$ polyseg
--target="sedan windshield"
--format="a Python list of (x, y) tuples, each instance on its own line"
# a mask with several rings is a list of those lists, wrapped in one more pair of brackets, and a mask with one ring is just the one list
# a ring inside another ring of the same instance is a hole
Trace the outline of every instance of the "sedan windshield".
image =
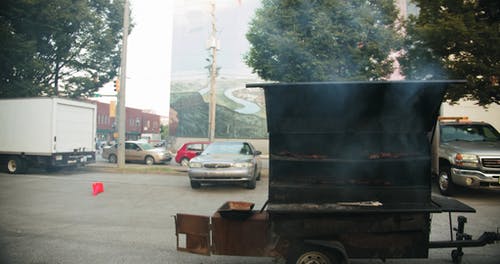
[(459, 125), (443, 125), (440, 132), (441, 134), (441, 141), (445, 142), (456, 141), (500, 141), (500, 134), (493, 127), (489, 125), (473, 124), (463, 124)]
[(203, 155), (218, 154), (239, 154), (252, 155), (251, 150), (248, 144), (243, 143), (239, 142), (217, 142), (212, 144), (207, 147), (207, 148), (203, 153)]

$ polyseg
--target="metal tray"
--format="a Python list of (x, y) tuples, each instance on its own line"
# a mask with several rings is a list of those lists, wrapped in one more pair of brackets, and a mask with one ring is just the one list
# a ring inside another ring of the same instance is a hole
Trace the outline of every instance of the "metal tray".
[(226, 218), (238, 220), (244, 220), (248, 218), (252, 215), (253, 215), (253, 211), (252, 210), (254, 206), (254, 203), (245, 202), (237, 201), (227, 201), (219, 208), (217, 212), (223, 217)]

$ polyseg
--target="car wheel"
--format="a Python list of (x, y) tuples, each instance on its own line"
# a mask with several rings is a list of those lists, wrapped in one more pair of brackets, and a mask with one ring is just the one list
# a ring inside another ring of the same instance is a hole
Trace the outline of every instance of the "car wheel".
[(198, 189), (202, 186), (201, 185), (199, 182), (191, 181), (190, 181), (191, 188), (194, 189)]
[(155, 162), (153, 157), (149, 156), (148, 155), (145, 159), (145, 164), (150, 166), (154, 164), (154, 162)]
[(16, 174), (23, 173), (25, 172), (26, 168), (25, 162), (21, 159), (17, 157), (12, 157), (7, 160), (7, 171), (12, 174)]
[(261, 180), (261, 172), (260, 169), (257, 175), (256, 180), (259, 181)]
[(189, 159), (187, 158), (182, 158), (180, 162), (181, 166), (186, 167), (189, 165)]
[(255, 189), (256, 187), (256, 178), (254, 177), (253, 179), (247, 182), (246, 188), (249, 189)]
[(113, 154), (110, 154), (108, 157), (109, 164), (110, 163), (117, 163), (117, 156)]
[(446, 166), (442, 166), (444, 167), (440, 167), (440, 171), (438, 177), (438, 185), (440, 193), (444, 195), (449, 196), (454, 192), (455, 188), (455, 184), (452, 182), (451, 175), (450, 167)]

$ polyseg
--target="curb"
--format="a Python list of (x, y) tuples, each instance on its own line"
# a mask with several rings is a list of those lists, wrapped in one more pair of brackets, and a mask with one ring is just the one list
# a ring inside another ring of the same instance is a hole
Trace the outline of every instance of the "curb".
[(134, 173), (157, 174), (177, 174), (181, 175), (183, 174), (187, 174), (187, 168), (179, 166), (165, 165), (156, 165), (148, 166), (137, 164), (125, 164), (125, 168), (118, 168), (116, 164), (95, 163), (85, 166), (85, 168), (93, 171), (121, 173)]

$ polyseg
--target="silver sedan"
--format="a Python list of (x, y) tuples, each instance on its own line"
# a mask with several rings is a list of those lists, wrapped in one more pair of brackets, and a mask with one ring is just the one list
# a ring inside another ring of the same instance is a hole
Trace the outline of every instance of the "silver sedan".
[(255, 189), (257, 180), (260, 180), (261, 168), (261, 161), (259, 156), (261, 152), (256, 150), (249, 142), (214, 142), (207, 147), (200, 155), (192, 159), (189, 163), (188, 173), (192, 188), (199, 188), (202, 183), (217, 183), (224, 182), (245, 183), (248, 189)]

